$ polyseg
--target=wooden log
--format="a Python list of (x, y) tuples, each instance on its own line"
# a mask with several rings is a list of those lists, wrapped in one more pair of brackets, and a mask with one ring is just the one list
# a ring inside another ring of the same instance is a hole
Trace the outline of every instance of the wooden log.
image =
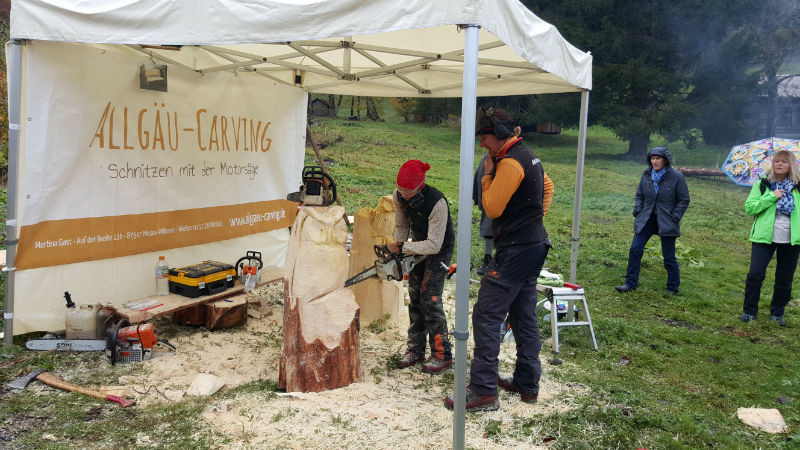
[(341, 206), (334, 205), (327, 207), (303, 207), (295, 220), (287, 251), (284, 290), (285, 295), (283, 329), (284, 338), (279, 371), (279, 386), (288, 391), (315, 392), (343, 387), (363, 379), (363, 369), (360, 356), (359, 325), (359, 309), (352, 292), (343, 287), (348, 271), (348, 260), (344, 245), (347, 238), (347, 231)]
[[(350, 256), (350, 277), (374, 265), (376, 258), (374, 251), (374, 245), (382, 245), (394, 242), (395, 219), (394, 210), (394, 204), (390, 194), (380, 199), (375, 209), (361, 208), (354, 217), (354, 225)], [(372, 278), (349, 287), (353, 292), (360, 309), (360, 322), (363, 327), (388, 314), (391, 321), (399, 318), (404, 298), (403, 283)]]
[(725, 176), (725, 173), (720, 169), (693, 168), (675, 168), (685, 175), (692, 176)]
[(245, 296), (237, 296), (231, 298), (218, 300), (210, 302), (204, 305), (206, 314), (205, 321), (205, 327), (210, 331), (243, 325), (247, 323), (247, 318), (248, 304)]
[(248, 304), (245, 296), (240, 295), (228, 298), (216, 300), (203, 304), (197, 305), (177, 311), (172, 316), (173, 322), (179, 324), (197, 326), (204, 326), (210, 331), (246, 324), (247, 320), (247, 316)]

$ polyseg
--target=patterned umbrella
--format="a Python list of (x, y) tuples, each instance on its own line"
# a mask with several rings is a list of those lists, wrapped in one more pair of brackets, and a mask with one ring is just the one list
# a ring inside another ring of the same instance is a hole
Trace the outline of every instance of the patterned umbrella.
[(740, 185), (751, 186), (766, 174), (766, 170), (770, 166), (772, 157), (778, 150), (788, 150), (793, 152), (798, 159), (798, 165), (800, 165), (800, 141), (789, 139), (772, 137), (732, 147), (731, 151), (721, 168), (734, 182)]

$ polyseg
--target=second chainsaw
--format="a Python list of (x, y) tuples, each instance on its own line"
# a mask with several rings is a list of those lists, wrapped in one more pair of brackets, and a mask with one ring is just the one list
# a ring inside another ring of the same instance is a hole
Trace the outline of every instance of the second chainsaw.
[(402, 281), (404, 277), (418, 264), (425, 258), (423, 255), (415, 255), (391, 252), (387, 246), (379, 246), (375, 245), (374, 250), (376, 255), (379, 259), (375, 261), (375, 265), (346, 280), (345, 287), (351, 286), (366, 280), (374, 276), (381, 280), (394, 281)]

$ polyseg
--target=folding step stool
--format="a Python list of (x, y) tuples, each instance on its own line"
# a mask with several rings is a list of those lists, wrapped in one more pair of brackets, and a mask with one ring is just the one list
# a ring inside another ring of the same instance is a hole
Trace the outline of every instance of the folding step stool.
[[(574, 289), (567, 287), (554, 287), (542, 285), (537, 285), (537, 291), (545, 295), (545, 298), (541, 300), (537, 303), (537, 309), (543, 307), (543, 304), (549, 300), (550, 304), (550, 319), (553, 339), (554, 341), (554, 353), (559, 353), (559, 329), (565, 327), (588, 326), (593, 347), (596, 351), (598, 349), (592, 324), (588, 306), (583, 288)], [(575, 315), (575, 305), (576, 301), (580, 301), (580, 306), (585, 316), (585, 320), (581, 321), (576, 320)], [(566, 317), (563, 321), (558, 319), (559, 312), (558, 307), (559, 303), (567, 303)]]

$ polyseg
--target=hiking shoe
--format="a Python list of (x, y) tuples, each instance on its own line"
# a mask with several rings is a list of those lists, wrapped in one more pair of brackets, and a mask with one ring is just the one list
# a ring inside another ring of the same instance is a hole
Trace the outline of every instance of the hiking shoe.
[(422, 372), (436, 375), (441, 373), (446, 370), (451, 368), (453, 363), (452, 359), (444, 360), (431, 356), (423, 365), (422, 368)]
[[(472, 392), (469, 386), (466, 389), (466, 401), (465, 410), (466, 412), (487, 411), (492, 411), (496, 410), (500, 407), (497, 395), (479, 395)], [(454, 407), (454, 398), (452, 394), (449, 394), (444, 400), (445, 405), (447, 408), (452, 410)]]
[(478, 269), (477, 270), (477, 274), (481, 276), (483, 276), (486, 272), (488, 270), (488, 266), (492, 258), (491, 254), (485, 254), (483, 260), (482, 266)]
[(618, 292), (622, 293), (632, 291), (636, 289), (635, 287), (632, 287), (626, 283), (625, 284), (616, 286), (614, 287)]
[(743, 313), (739, 318), (739, 320), (743, 322), (747, 322), (755, 320), (756, 316), (755, 314), (751, 314)]
[(786, 322), (784, 320), (783, 316), (777, 316), (771, 315), (770, 318), (770, 320), (777, 321), (778, 325), (781, 326), (785, 327), (786, 326)]
[(513, 376), (508, 376), (498, 375), (498, 386), (507, 391), (515, 393), (520, 393), (521, 399), (523, 402), (532, 404), (537, 402), (538, 394), (530, 394), (521, 392), (516, 386), (513, 381)]
[(408, 350), (398, 362), (397, 365), (401, 369), (410, 367), (415, 365), (423, 361), (424, 357), (416, 354)]

